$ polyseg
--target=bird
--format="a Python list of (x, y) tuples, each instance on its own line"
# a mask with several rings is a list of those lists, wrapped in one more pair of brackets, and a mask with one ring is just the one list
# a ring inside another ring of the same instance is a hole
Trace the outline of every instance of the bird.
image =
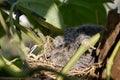
[[(64, 67), (75, 53), (78, 49), (81, 44), (84, 44), (89, 47), (90, 46), (91, 48), (91, 44), (89, 40), (92, 36), (99, 32), (103, 31), (103, 27), (101, 26), (91, 25), (87, 24), (87, 25), (78, 26), (78, 27), (69, 28), (65, 30), (64, 29), (64, 34), (62, 35), (56, 36), (53, 41), (54, 48), (49, 52), (45, 53), (47, 59), (51, 61), (53, 63), (57, 65), (59, 65), (63, 67)], [(95, 53), (94, 49), (95, 49), (92, 45), (93, 50), (92, 48), (92, 51), (87, 51), (81, 56), (77, 62), (73, 67), (72, 69), (76, 68), (77, 67), (81, 68), (81, 69), (85, 68), (89, 66), (95, 62)]]

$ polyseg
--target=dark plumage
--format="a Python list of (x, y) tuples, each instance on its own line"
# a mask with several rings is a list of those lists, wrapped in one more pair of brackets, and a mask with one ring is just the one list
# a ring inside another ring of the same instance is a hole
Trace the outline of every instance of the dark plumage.
[[(84, 26), (72, 28), (68, 29), (66, 29), (63, 36), (59, 36), (55, 37), (53, 43), (55, 47), (54, 47), (50, 53), (47, 54), (48, 58), (52, 63), (63, 66), (64, 67), (65, 65), (70, 59), (77, 50), (81, 44), (84, 39), (89, 39), (90, 37), (103, 30), (103, 28), (99, 26), (91, 25), (82, 25)], [(95, 57), (94, 59), (95, 53), (93, 57), (92, 53), (93, 55), (94, 51), (91, 52), (87, 51), (86, 53), (81, 56), (77, 62), (73, 67), (73, 68), (80, 67), (78, 68), (83, 68), (87, 67), (93, 63), (95, 59)]]

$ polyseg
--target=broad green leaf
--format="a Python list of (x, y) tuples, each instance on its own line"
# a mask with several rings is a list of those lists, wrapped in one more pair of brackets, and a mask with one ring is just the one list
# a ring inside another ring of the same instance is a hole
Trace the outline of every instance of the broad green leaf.
[(92, 24), (103, 25), (105, 24), (106, 12), (104, 6), (100, 3), (90, 3), (86, 1), (78, 0), (69, 0), (68, 2), (59, 7), (63, 17), (65, 25), (70, 26), (77, 26), (83, 24)]
[(18, 0), (8, 0), (9, 3), (12, 4), (16, 2)]
[[(113, 0), (84, 0), (85, 2), (90, 2), (90, 3), (105, 3), (105, 2), (112, 2)], [(71, 0), (68, 0), (71, 1)], [(83, 1), (81, 0), (81, 1)], [(72, 1), (73, 1), (73, 0)]]
[(55, 4), (53, 0), (18, 0), (21, 2), (17, 4), (19, 5), (30, 10), (32, 12), (33, 12), (46, 19), (46, 23), (47, 22), (55, 26), (56, 27), (61, 29), (63, 26), (63, 21), (58, 8), (56, 4)]
[[(46, 32), (47, 29), (51, 31), (52, 33), (63, 34), (63, 30), (59, 28), (58, 28), (51, 24), (45, 21), (43, 18), (39, 17), (36, 16), (31, 14), (30, 12), (31, 11), (23, 7), (20, 6), (16, 7), (20, 9), (20, 11), (22, 11), (24, 13), (32, 25), (34, 25), (34, 28), (39, 28), (43, 33)], [(47, 31), (47, 35), (49, 35), (51, 34), (48, 34), (50, 32), (48, 31)], [(42, 26), (41, 27), (41, 25), (42, 25)]]

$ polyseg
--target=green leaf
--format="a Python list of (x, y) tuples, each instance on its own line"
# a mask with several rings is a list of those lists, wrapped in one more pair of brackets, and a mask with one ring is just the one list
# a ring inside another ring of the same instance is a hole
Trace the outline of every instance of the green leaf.
[(104, 7), (101, 3), (91, 3), (86, 1), (78, 0), (69, 0), (69, 1), (61, 6), (60, 5), (60, 10), (62, 14), (64, 21), (65, 25), (70, 26), (77, 26), (83, 24), (92, 24), (103, 25), (105, 22), (106, 15), (106, 11)]
[[(90, 2), (91, 4), (94, 3), (103, 3), (108, 2), (112, 2), (112, 0), (83, 0), (86, 2)], [(68, 0), (71, 1), (73, 0)]]
[(8, 34), (8, 26), (6, 21), (4, 21), (8, 18), (7, 17), (4, 13), (3, 10), (0, 9), (0, 28), (1, 26), (0, 31), (0, 38), (4, 36), (4, 34), (5, 36), (7, 32)]
[(17, 4), (25, 8), (31, 10), (29, 11), (33, 12), (46, 19), (46, 23), (47, 22), (55, 26), (56, 26), (56, 27), (61, 29), (63, 26), (63, 21), (58, 8), (56, 4), (55, 4), (53, 0), (18, 0), (21, 1)]
[(38, 46), (43, 46), (43, 42), (39, 40), (39, 38), (35, 36), (31, 30), (27, 29), (23, 26), (19, 24), (15, 21), (14, 20), (14, 24), (17, 25), (15, 26), (24, 32), (26, 34), (33, 40), (37, 43), (40, 45)]
[(0, 0), (0, 3), (4, 2)]
[(2, 11), (0, 9), (0, 23), (2, 26), (5, 32), (7, 33), (8, 29), (8, 28), (2, 15)]
[[(35, 24), (39, 24), (34, 27), (35, 28), (40, 28), (44, 27), (44, 30), (47, 28), (48, 29), (53, 33), (62, 34), (63, 34), (63, 30), (58, 28), (54, 25), (51, 24), (47, 22), (43, 19), (40, 17), (35, 16), (30, 13), (30, 10), (27, 9), (21, 6), (16, 7), (21, 10), (19, 11), (22, 11), (27, 17), (30, 22), (30, 23)], [(42, 31), (43, 31), (43, 30), (39, 29)], [(42, 25), (42, 26), (41, 27), (41, 25)], [(47, 33), (48, 33), (48, 32), (47, 31)]]
[(0, 67), (4, 67), (2, 68), (7, 71), (9, 75), (16, 77), (22, 77), (27, 75), (27, 72), (24, 71), (15, 65), (11, 62), (1, 55), (0, 56), (0, 63), (1, 61)]

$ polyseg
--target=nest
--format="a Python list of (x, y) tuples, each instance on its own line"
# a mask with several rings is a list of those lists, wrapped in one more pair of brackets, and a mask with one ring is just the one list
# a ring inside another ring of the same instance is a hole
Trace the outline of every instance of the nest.
[[(33, 55), (35, 54), (30, 54), (26, 56), (26, 60), (30, 67), (34, 69), (41, 66), (46, 68), (50, 69), (51, 71), (42, 70), (36, 72), (31, 76), (34, 78), (38, 78), (44, 80), (56, 80), (58, 74), (56, 73), (57, 72), (60, 72), (62, 70), (63, 66), (58, 65), (44, 59), (42, 58), (44, 57), (38, 56)], [(79, 80), (91, 80), (95, 78), (97, 78), (97, 76), (95, 72), (97, 68), (98, 70), (99, 66), (99, 65), (94, 63), (94, 64), (91, 65), (85, 68), (83, 68), (79, 66), (71, 69), (66, 75), (72, 79)], [(52, 72), (52, 71), (53, 70), (57, 71), (55, 72)]]
[[(44, 79), (41, 80), (52, 80), (56, 79), (58, 75), (57, 73), (59, 73), (69, 61), (74, 54), (78, 49), (80, 45), (81, 45), (84, 40), (89, 41), (89, 38), (102, 30), (102, 28), (91, 25), (86, 25), (81, 27), (73, 28), (66, 30), (64, 35), (60, 36), (58, 36), (53, 39), (50, 37), (46, 37), (46, 42), (44, 46), (44, 52), (43, 50), (42, 54), (36, 55), (31, 53), (26, 55), (26, 60), (30, 67), (33, 68), (33, 69), (41, 66), (49, 69), (53, 71), (51, 71), (41, 70), (36, 72), (33, 76), (36, 77), (35, 75), (36, 75), (41, 78), (42, 77), (44, 76)], [(98, 69), (99, 65), (95, 63), (96, 56), (95, 51), (96, 50), (90, 50), (92, 51), (87, 51), (80, 57), (76, 63), (66, 75), (74, 80), (91, 80), (96, 77), (97, 77), (96, 72), (95, 74), (97, 67)]]

